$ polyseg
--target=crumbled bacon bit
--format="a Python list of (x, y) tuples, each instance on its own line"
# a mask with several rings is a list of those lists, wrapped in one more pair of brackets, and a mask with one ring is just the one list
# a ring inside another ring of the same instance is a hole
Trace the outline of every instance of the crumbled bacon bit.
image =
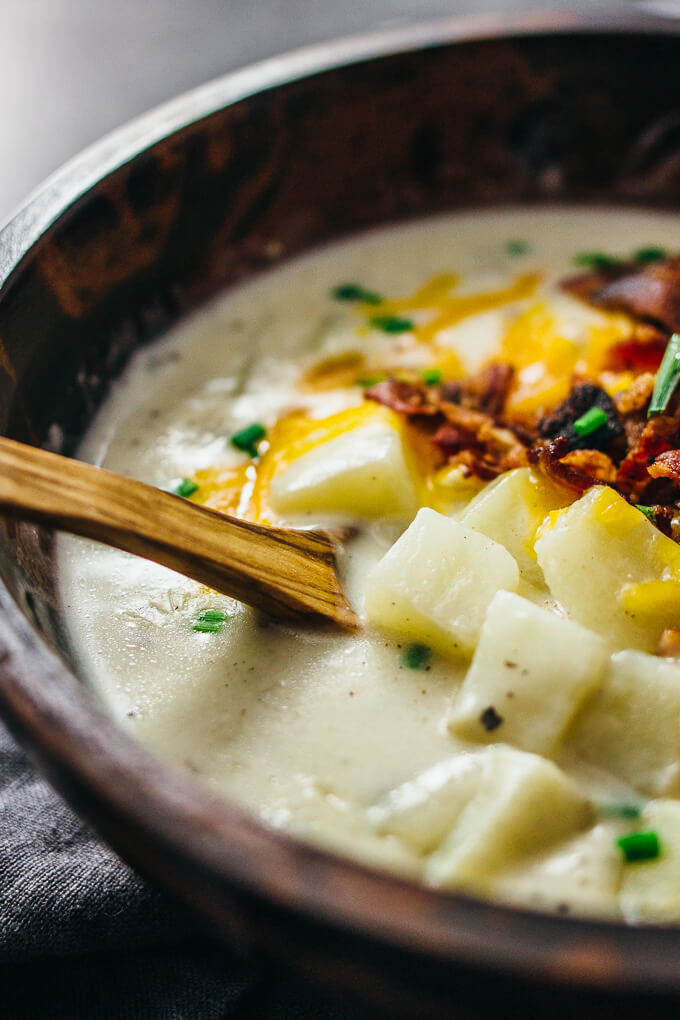
[(660, 454), (648, 467), (648, 473), (653, 478), (669, 478), (680, 482), (680, 450), (676, 449), (671, 449)]
[(672, 258), (650, 264), (636, 271), (628, 273), (609, 283), (591, 297), (592, 302), (602, 307), (624, 310), (639, 318), (651, 320), (664, 326), (671, 332), (676, 332), (680, 327), (680, 259)]
[(514, 369), (512, 365), (502, 362), (493, 362), (485, 367), (476, 375), (463, 380), (447, 381), (439, 387), (439, 398), (442, 403), (453, 403), (498, 419), (502, 414), (514, 375)]
[(580, 465), (571, 465), (563, 459), (570, 453), (568, 441), (564, 436), (553, 440), (539, 440), (532, 448), (529, 454), (530, 461), (540, 467), (545, 473), (552, 480), (579, 493), (583, 493), (598, 482)]
[(665, 657), (680, 658), (680, 628), (668, 628), (663, 631), (659, 643), (656, 654)]
[(426, 386), (390, 378), (375, 385), (365, 392), (365, 397), (390, 408), (398, 413), (406, 415), (431, 415), (437, 413), (437, 407), (429, 402)]
[(514, 374), (514, 368), (510, 364), (497, 362), (487, 366), (479, 376), (480, 390), (478, 400), (478, 409), (491, 417), (498, 417), (502, 414)]
[(636, 318), (657, 324), (671, 332), (680, 331), (680, 258), (670, 258), (647, 264), (633, 263), (621, 263), (605, 270), (566, 279), (562, 284), (563, 289), (584, 301), (597, 307), (624, 311)]
[(636, 377), (629, 388), (615, 395), (613, 400), (620, 415), (625, 416), (635, 411), (641, 411), (646, 409), (654, 389), (655, 377), (652, 372), (646, 372)]
[(447, 460), (463, 449), (478, 445), (475, 437), (475, 433), (465, 428), (446, 422), (437, 429), (431, 440)]
[(574, 450), (566, 454), (561, 460), (561, 464), (579, 472), (591, 478), (591, 484), (615, 484), (617, 476), (617, 469), (610, 457), (601, 451), (593, 449), (586, 450)]
[(448, 422), (460, 428), (465, 429), (476, 435), (479, 430), (488, 425), (493, 425), (493, 419), (486, 415), (480, 412), (467, 407), (446, 401), (443, 401), (440, 405), (440, 409)]
[(599, 269), (570, 276), (560, 282), (561, 289), (587, 303), (594, 303), (594, 297), (605, 287), (631, 269), (635, 264), (618, 263), (604, 269)]
[(626, 456), (619, 465), (617, 481), (618, 487), (630, 497), (633, 502), (641, 502), (644, 487), (651, 479), (648, 468), (660, 454), (672, 449), (677, 444), (679, 423), (675, 415), (660, 415), (645, 423), (637, 441), (628, 451)]
[(606, 366), (615, 371), (632, 370), (638, 372), (656, 372), (660, 366), (669, 337), (665, 334), (658, 334), (655, 339), (643, 342), (635, 339), (626, 340), (613, 345), (607, 353)]
[(450, 457), (447, 464), (452, 467), (462, 467), (464, 474), (468, 477), (477, 477), (484, 481), (488, 481), (493, 479), (506, 470), (498, 464), (488, 460), (471, 449), (464, 449)]
[[(624, 430), (617, 411), (612, 400), (604, 390), (590, 382), (583, 382), (573, 387), (566, 399), (549, 415), (542, 419), (538, 425), (539, 436), (548, 439), (565, 438), (570, 449), (593, 449), (604, 450), (609, 448), (613, 442), (623, 435)], [(603, 410), (607, 417), (607, 422), (595, 431), (585, 436), (578, 435), (574, 428), (574, 422), (593, 407)]]
[(653, 504), (648, 507), (648, 511), (651, 521), (661, 532), (669, 537), (673, 538), (673, 523), (678, 511), (674, 506), (665, 504)]

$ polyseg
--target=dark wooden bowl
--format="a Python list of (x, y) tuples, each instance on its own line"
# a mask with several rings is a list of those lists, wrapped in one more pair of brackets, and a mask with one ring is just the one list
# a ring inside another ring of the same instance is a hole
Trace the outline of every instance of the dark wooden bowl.
[[(451, 209), (496, 203), (605, 202), (677, 207), (680, 199), (680, 38), (663, 23), (588, 26), (566, 18), (448, 23), (320, 47), (227, 76), (144, 117), (79, 157), (42, 188), (0, 235), (0, 429), (10, 436), (70, 453), (130, 354), (212, 295), (285, 258), (368, 227)], [(119, 731), (104, 714), (74, 665), (55, 590), (51, 533), (7, 522), (0, 529), (0, 704), (3, 716), (57, 788), (125, 859), (194, 908), (226, 938), (388, 1005), (393, 1014), (448, 1017), (550, 1015), (677, 1015), (680, 990), (680, 929), (640, 928), (531, 914), (428, 890), (300, 844), (213, 797), (191, 777), (165, 766)]]

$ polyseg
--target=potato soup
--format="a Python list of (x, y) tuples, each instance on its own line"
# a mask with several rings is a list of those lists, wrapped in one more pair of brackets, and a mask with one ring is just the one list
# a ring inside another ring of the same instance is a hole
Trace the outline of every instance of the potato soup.
[(623, 918), (632, 922), (680, 922), (680, 523), (680, 414), (675, 390), (680, 324), (680, 271), (676, 217), (640, 211), (567, 208), (472, 212), (379, 231), (293, 262), (233, 291), (133, 359), (82, 443), (79, 456), (223, 513), (283, 526), (341, 529), (340, 569), (348, 596), (363, 621), (359, 633), (284, 626), (163, 567), (68, 535), (59, 538), (61, 593), (76, 659), (114, 718), (137, 739), (276, 827), (343, 854), (441, 888), (552, 912)]

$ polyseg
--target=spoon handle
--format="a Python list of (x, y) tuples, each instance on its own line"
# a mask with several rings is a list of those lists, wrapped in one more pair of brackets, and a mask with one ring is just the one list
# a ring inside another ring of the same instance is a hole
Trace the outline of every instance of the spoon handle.
[(0, 437), (0, 513), (96, 540), (161, 564), (276, 617), (288, 620), (323, 616), (350, 630), (358, 626), (358, 620), (345, 597), (335, 571), (335, 547), (329, 536), (321, 532), (264, 527), (208, 510), (153, 487), (94, 466)]

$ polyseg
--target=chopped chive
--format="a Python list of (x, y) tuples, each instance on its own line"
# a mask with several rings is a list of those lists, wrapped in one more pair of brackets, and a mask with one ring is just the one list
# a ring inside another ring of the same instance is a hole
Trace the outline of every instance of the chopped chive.
[(654, 507), (637, 504), (635, 504), (635, 508), (645, 515), (653, 524), (656, 520), (656, 512)]
[(336, 286), (331, 292), (331, 296), (336, 300), (349, 302), (354, 301), (377, 305), (381, 303), (383, 299), (381, 295), (375, 292), (366, 289), (360, 285), (355, 283), (347, 283)]
[(665, 411), (680, 378), (680, 334), (674, 332), (669, 340), (665, 350), (661, 364), (657, 373), (655, 385), (647, 413), (648, 418)]
[(423, 370), (421, 374), (422, 378), (426, 385), (435, 385), (442, 381), (442, 373), (441, 369), (432, 368)]
[(207, 609), (209, 610), (204, 610), (200, 613), (199, 618), (202, 621), (210, 621), (225, 622), (229, 616), (225, 611), (217, 609)]
[(608, 419), (606, 413), (602, 408), (594, 406), (587, 411), (573, 422), (574, 431), (580, 436), (587, 436), (593, 433), (606, 424)]
[(258, 455), (257, 444), (266, 436), (267, 432), (265, 427), (259, 423), (253, 423), (232, 436), (230, 440), (231, 444), (236, 448), (248, 454), (253, 458)]
[(661, 848), (658, 836), (654, 830), (644, 832), (636, 832), (619, 838), (615, 841), (622, 852), (626, 862), (631, 862), (655, 859), (659, 857)]
[(187, 478), (182, 478), (175, 486), (173, 490), (175, 494), (184, 498), (187, 498), (194, 494), (199, 488), (198, 484), (192, 480)]
[(208, 609), (201, 612), (194, 622), (193, 627), (194, 631), (205, 633), (216, 633), (220, 631), (229, 617), (225, 611), (213, 609)]
[(601, 804), (599, 808), (599, 813), (601, 817), (609, 817), (633, 820), (639, 818), (641, 814), (641, 809), (639, 805), (630, 803), (615, 803)]
[(195, 632), (208, 633), (217, 633), (222, 629), (223, 623), (197, 620), (192, 627)]
[(527, 254), (531, 251), (531, 247), (526, 241), (519, 239), (509, 239), (505, 245), (505, 250), (506, 254), (512, 257), (521, 256)]
[(633, 257), (635, 261), (646, 263), (649, 263), (662, 260), (668, 255), (664, 248), (656, 246), (646, 246), (635, 251)]
[(402, 664), (410, 669), (416, 670), (420, 670), (429, 668), (431, 657), (431, 650), (427, 645), (416, 643), (407, 646), (402, 657)]
[(373, 386), (385, 380), (388, 377), (384, 374), (378, 375), (377, 374), (368, 376), (360, 377), (355, 380), (355, 385), (359, 386), (365, 389)]
[(369, 324), (376, 329), (378, 329), (388, 334), (397, 334), (413, 330), (414, 324), (410, 319), (398, 316), (377, 316), (369, 319)]
[(620, 260), (612, 256), (599, 252), (581, 252), (573, 256), (572, 261), (575, 266), (596, 270), (606, 270), (614, 268), (619, 265)]

